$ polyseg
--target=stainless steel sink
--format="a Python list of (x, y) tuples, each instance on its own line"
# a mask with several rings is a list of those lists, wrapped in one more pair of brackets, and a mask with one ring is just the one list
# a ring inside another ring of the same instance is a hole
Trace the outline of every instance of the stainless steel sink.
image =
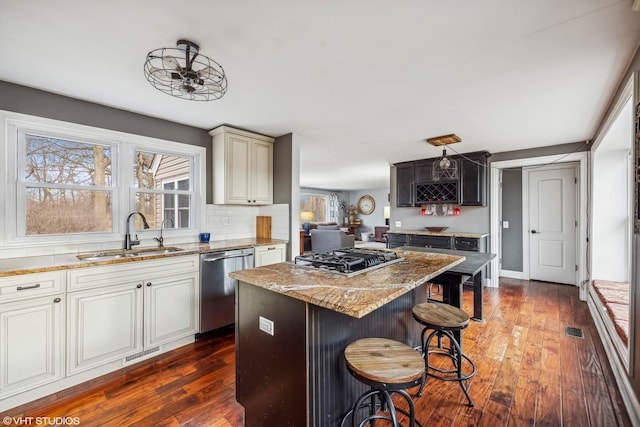
[(156, 247), (157, 248), (144, 248), (128, 250), (122, 249), (87, 253), (76, 255), (77, 259), (84, 261), (98, 261), (125, 258), (142, 257), (146, 256), (161, 255), (181, 251), (184, 249), (177, 247), (164, 247), (160, 248)]

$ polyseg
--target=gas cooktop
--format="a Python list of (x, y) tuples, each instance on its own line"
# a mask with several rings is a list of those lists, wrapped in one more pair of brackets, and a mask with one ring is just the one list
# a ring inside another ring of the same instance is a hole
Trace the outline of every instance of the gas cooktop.
[(294, 261), (296, 265), (302, 266), (314, 269), (331, 272), (348, 276), (359, 274), (379, 268), (384, 267), (403, 260), (404, 258), (399, 257), (395, 252), (386, 250), (361, 248), (341, 248), (333, 251), (322, 253), (308, 254), (296, 256)]

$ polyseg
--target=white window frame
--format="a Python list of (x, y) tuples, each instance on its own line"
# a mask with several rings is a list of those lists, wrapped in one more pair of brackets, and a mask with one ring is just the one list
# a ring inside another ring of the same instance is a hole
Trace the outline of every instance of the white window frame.
[[(149, 151), (176, 155), (190, 158), (190, 186), (193, 192), (192, 209), (189, 229), (176, 229), (172, 235), (179, 237), (197, 237), (204, 217), (206, 178), (206, 148), (198, 146), (55, 120), (0, 110), (0, 164), (6, 172), (0, 175), (0, 193), (6, 196), (0, 198), (0, 210), (4, 217), (0, 222), (0, 258), (7, 257), (3, 250), (23, 248), (40, 247), (39, 253), (50, 253), (73, 252), (81, 248), (86, 248), (88, 243), (95, 244), (100, 243), (99, 247), (120, 246), (124, 240), (125, 222), (129, 212), (134, 211), (135, 201), (135, 192), (131, 192), (133, 179), (133, 168), (122, 164), (126, 161), (132, 164), (134, 150)], [(24, 186), (18, 182), (21, 171), (18, 159), (19, 151), (18, 130), (26, 129), (36, 133), (110, 145), (112, 149), (113, 221), (113, 232), (107, 232), (26, 236), (24, 232), (25, 221), (24, 216)], [(136, 230), (143, 242), (147, 239), (152, 240), (158, 232), (154, 230)], [(23, 202), (18, 203), (20, 196)]]
[[(325, 220), (321, 222), (327, 222), (330, 221), (330, 196), (326, 194), (322, 193), (305, 192), (301, 192), (299, 198), (300, 199), (305, 196), (310, 197), (315, 197), (324, 198), (326, 201)], [(320, 222), (318, 219), (313, 220), (316, 221)]]

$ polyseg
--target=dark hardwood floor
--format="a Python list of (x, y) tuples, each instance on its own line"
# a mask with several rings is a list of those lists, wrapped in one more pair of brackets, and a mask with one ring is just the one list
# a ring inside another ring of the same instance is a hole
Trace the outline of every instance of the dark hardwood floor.
[[(478, 373), (470, 382), (469, 390), (476, 407), (468, 408), (458, 384), (433, 380), (428, 381), (424, 395), (415, 399), (418, 419), (426, 426), (631, 426), (586, 303), (579, 301), (577, 287), (542, 282), (502, 279), (499, 289), (485, 288), (484, 296), (486, 324), (472, 322), (464, 334), (465, 351), (477, 365)], [(77, 417), (81, 426), (243, 426), (243, 409), (235, 400), (234, 335), (232, 329), (225, 329), (194, 343), (153, 359), (1, 414), (13, 417)], [(585, 339), (565, 336), (566, 326), (582, 329)], [(465, 309), (471, 313), (472, 293), (465, 292)]]

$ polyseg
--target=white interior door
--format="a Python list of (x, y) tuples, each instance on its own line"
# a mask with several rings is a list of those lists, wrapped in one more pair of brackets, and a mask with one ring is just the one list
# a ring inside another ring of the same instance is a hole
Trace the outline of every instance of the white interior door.
[(576, 285), (576, 243), (577, 223), (576, 206), (577, 202), (576, 189), (577, 166), (573, 163), (547, 166), (528, 170), (529, 225), (528, 230), (529, 243), (530, 279)]

